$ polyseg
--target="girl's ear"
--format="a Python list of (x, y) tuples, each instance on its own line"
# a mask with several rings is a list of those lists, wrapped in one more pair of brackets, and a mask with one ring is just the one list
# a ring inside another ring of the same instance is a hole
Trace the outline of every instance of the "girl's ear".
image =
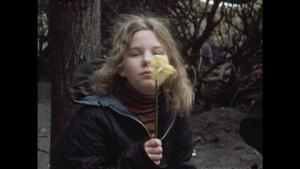
[(119, 70), (118, 69), (118, 74), (122, 77), (126, 77), (126, 73), (124, 72), (122, 68)]

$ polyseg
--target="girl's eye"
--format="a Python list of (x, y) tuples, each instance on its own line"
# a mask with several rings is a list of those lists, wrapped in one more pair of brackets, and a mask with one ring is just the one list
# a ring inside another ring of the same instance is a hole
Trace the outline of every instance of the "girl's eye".
[(163, 52), (155, 52), (152, 54), (157, 55), (163, 55)]
[(139, 56), (139, 53), (131, 53), (130, 56), (134, 57)]

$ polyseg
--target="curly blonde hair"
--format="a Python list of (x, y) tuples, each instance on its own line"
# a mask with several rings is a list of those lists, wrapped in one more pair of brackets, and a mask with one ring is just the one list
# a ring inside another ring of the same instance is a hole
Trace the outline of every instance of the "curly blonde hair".
[(114, 34), (115, 35), (112, 42), (113, 45), (106, 62), (101, 69), (95, 71), (91, 77), (92, 87), (95, 91), (104, 94), (109, 94), (118, 89), (121, 78), (118, 74), (118, 72), (122, 66), (132, 38), (135, 33), (141, 30), (151, 30), (157, 37), (160, 42), (165, 46), (167, 55), (168, 55), (170, 63), (177, 70), (175, 74), (166, 79), (161, 88), (164, 94), (167, 105), (167, 108), (173, 112), (187, 112), (191, 111), (194, 99), (194, 94), (190, 80), (188, 79), (183, 60), (179, 53), (177, 46), (173, 38), (168, 29), (168, 25), (167, 21), (158, 18), (134, 15), (127, 15), (116, 27)]

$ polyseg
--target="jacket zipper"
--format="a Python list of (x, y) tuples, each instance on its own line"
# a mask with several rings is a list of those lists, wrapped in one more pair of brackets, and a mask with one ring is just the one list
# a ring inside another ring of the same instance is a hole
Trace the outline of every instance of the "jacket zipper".
[(134, 120), (143, 126), (143, 127), (146, 131), (148, 134), (150, 138), (151, 136), (151, 135), (145, 125), (139, 121), (134, 118), (130, 116), (125, 115), (121, 113), (117, 110), (111, 106), (109, 106), (110, 108), (121, 115), (129, 118)]
[[(110, 108), (116, 112), (121, 115), (129, 118), (132, 119), (140, 124), (145, 130), (148, 134), (151, 139), (152, 137), (145, 125), (141, 122), (134, 118), (130, 116), (125, 115), (121, 113), (117, 110), (111, 106), (108, 107)], [(163, 140), (170, 130), (173, 125), (174, 121), (175, 121), (175, 117), (174, 117), (171, 124), (165, 133), (161, 138), (161, 140)]]
[(174, 116), (171, 124), (165, 133), (161, 138), (161, 140), (163, 140), (170, 130), (173, 125), (174, 121), (175, 121), (175, 117)]

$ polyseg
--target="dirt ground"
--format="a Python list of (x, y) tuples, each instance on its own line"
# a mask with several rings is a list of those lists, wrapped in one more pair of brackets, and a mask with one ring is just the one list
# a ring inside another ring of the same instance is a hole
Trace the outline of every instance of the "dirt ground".
[(238, 133), (239, 128), (239, 124), (242, 119), (246, 114), (242, 112), (232, 108), (216, 108), (208, 111), (195, 113), (192, 115), (193, 119), (193, 126), (196, 156), (194, 156), (192, 160), (196, 165), (200, 169), (262, 169), (262, 155), (257, 151), (253, 148), (246, 144), (241, 138)]
[[(239, 124), (241, 120), (246, 114), (234, 108), (217, 108), (207, 111), (201, 112), (196, 112), (192, 114), (193, 123), (194, 141), (195, 142), (194, 149), (195, 150), (192, 159), (192, 161), (198, 169), (262, 169), (262, 155), (243, 141), (238, 134)], [(45, 82), (38, 82), (38, 153), (38, 169), (48, 169), (49, 167), (50, 120), (50, 85)]]

